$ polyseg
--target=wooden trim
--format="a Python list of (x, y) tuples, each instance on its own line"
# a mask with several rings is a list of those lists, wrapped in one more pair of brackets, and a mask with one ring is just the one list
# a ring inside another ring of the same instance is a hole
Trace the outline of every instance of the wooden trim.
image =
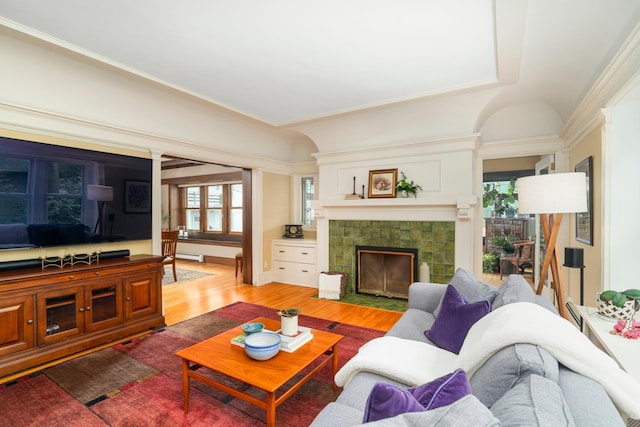
[(177, 243), (184, 243), (204, 245), (213, 246), (224, 246), (235, 247), (242, 248), (242, 242), (225, 241), (209, 240), (203, 239), (199, 239), (179, 238)]
[(243, 169), (242, 173), (243, 189), (243, 211), (244, 209), (243, 222), (242, 246), (243, 254), (243, 283), (253, 284), (252, 277), (252, 195), (252, 171), (249, 169)]
[(224, 181), (238, 181), (242, 179), (242, 174), (239, 170), (238, 172), (234, 172), (215, 174), (201, 175), (184, 177), (174, 178), (170, 178), (162, 179), (161, 182), (162, 185), (178, 185), (191, 184), (198, 185), (204, 183), (209, 183), (219, 181), (221, 183)]

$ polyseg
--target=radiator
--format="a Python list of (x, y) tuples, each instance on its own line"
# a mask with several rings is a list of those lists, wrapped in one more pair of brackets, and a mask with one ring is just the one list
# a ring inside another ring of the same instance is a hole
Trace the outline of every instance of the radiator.
[(204, 262), (204, 255), (200, 254), (192, 254), (180, 253), (176, 253), (176, 258), (180, 259), (193, 260), (200, 262)]

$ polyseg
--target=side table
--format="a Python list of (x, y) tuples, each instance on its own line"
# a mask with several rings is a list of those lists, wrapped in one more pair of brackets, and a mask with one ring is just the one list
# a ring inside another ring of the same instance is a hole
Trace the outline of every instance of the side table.
[[(597, 308), (581, 306), (577, 307), (583, 319), (583, 333), (592, 340), (591, 341), (617, 361), (621, 368), (640, 381), (640, 364), (637, 363), (640, 358), (640, 340), (632, 340), (624, 338), (619, 335), (614, 335), (610, 333), (615, 324), (615, 321), (606, 320), (600, 317), (597, 313)], [(635, 319), (640, 321), (640, 314), (636, 314)]]

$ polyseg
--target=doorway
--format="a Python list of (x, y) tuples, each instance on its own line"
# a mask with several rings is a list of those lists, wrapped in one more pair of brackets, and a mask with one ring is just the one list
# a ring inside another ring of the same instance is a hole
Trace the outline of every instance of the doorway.
[(162, 203), (162, 212), (163, 228), (178, 229), (180, 233), (179, 243), (196, 255), (203, 255), (205, 259), (215, 263), (232, 264), (239, 252), (243, 254), (242, 278), (244, 283), (252, 283), (252, 231), (252, 170), (173, 156), (163, 155), (161, 165)]
[[(503, 281), (500, 277), (500, 269), (502, 262), (502, 257), (515, 250), (513, 242), (535, 240), (537, 228), (533, 217), (520, 215), (518, 209), (517, 178), (534, 175), (536, 165), (540, 160), (539, 156), (522, 157), (483, 160), (483, 181), (482, 188), (483, 192), (482, 247), (482, 273), (483, 281), (499, 286)], [(503, 273), (509, 273), (510, 264), (505, 261), (503, 268)], [(533, 285), (533, 276), (527, 273), (524, 277)], [(529, 265), (528, 270), (532, 272), (536, 265)]]

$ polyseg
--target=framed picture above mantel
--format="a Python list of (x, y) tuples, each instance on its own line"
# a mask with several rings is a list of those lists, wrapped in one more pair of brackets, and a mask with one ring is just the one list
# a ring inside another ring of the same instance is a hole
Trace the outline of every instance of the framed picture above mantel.
[(577, 164), (575, 168), (575, 172), (583, 172), (586, 174), (587, 186), (587, 212), (576, 213), (575, 224), (576, 240), (589, 245), (594, 245), (593, 238), (593, 159), (591, 155), (589, 157)]
[(396, 198), (396, 187), (398, 168), (394, 169), (374, 170), (369, 171), (369, 185), (368, 198)]

